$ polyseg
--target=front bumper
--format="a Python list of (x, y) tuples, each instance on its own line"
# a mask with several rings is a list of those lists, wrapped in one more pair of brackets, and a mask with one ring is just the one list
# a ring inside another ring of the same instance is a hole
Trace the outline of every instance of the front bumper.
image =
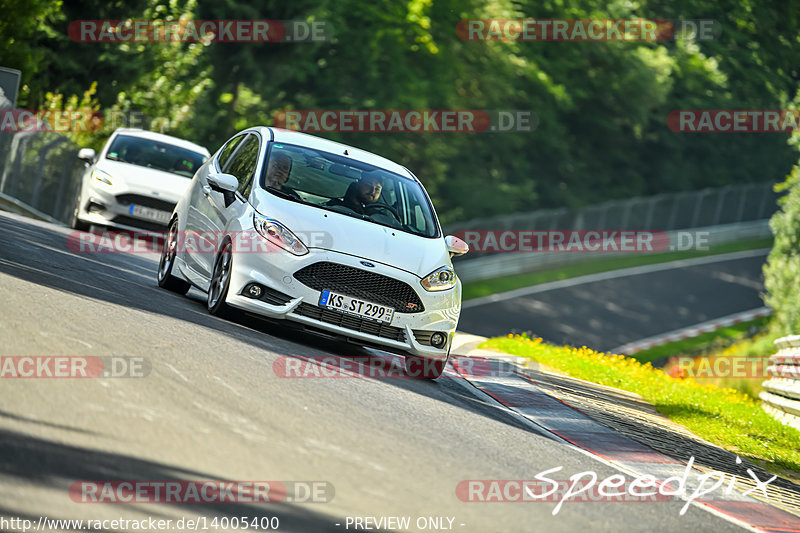
[[(431, 359), (446, 360), (460, 314), (460, 287), (436, 293), (426, 292), (419, 283), (420, 278), (402, 270), (378, 263), (367, 271), (358, 263), (363, 259), (327, 250), (311, 249), (308, 255), (298, 257), (283, 251), (264, 253), (234, 252), (227, 302), (230, 306), (269, 318), (289, 320), (310, 328), (320, 330), (351, 340), (397, 353), (415, 355)], [(390, 324), (381, 327), (375, 323), (362, 320), (331, 310), (324, 310), (319, 306), (320, 292), (305, 285), (293, 277), (293, 273), (309, 265), (322, 261), (337, 263), (396, 279), (410, 285), (422, 300), (425, 310), (417, 313), (395, 313)], [(243, 295), (245, 287), (252, 282), (272, 289), (285, 296), (266, 301)], [(431, 331), (443, 332), (447, 337), (447, 341), (441, 349), (423, 343)]]
[(138, 191), (116, 188), (111, 191), (92, 184), (85, 191), (81, 199), (78, 212), (78, 219), (83, 222), (128, 231), (142, 231), (163, 232), (167, 230), (168, 223), (134, 215), (131, 211), (131, 203), (120, 203), (117, 197), (134, 196), (143, 197), (152, 201), (165, 203), (157, 209), (171, 213), (174, 208), (175, 203), (161, 198), (150, 197)]

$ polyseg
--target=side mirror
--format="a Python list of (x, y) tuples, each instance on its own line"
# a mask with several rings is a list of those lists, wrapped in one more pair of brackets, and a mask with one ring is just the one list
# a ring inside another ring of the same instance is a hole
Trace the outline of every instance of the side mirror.
[(455, 236), (450, 235), (445, 237), (445, 243), (448, 251), (451, 257), (456, 256), (464, 255), (469, 251), (469, 247), (466, 242)]
[(93, 164), (96, 157), (96, 153), (93, 149), (89, 148), (83, 148), (78, 151), (77, 157), (82, 160), (89, 164)]
[(215, 173), (207, 175), (207, 181), (210, 187), (214, 190), (221, 193), (230, 192), (234, 192), (238, 189), (239, 183), (237, 178), (231, 174), (219, 173)]
[(206, 179), (209, 186), (212, 190), (222, 193), (227, 208), (235, 199), (235, 193), (239, 186), (238, 180), (234, 175), (223, 173), (213, 174), (209, 174)]

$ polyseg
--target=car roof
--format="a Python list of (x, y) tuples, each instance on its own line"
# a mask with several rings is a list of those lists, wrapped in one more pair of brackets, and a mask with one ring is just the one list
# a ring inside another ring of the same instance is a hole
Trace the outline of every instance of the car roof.
[(129, 136), (143, 138), (151, 140), (163, 142), (188, 149), (205, 154), (206, 156), (210, 156), (209, 150), (202, 146), (184, 139), (160, 133), (134, 128), (119, 128), (113, 132), (115, 137), (118, 134), (123, 134)]
[(272, 127), (261, 127), (257, 129), (269, 130), (273, 141), (303, 146), (336, 154), (342, 154), (347, 151), (347, 155), (356, 161), (365, 163), (388, 170), (404, 177), (417, 181), (416, 177), (405, 167), (385, 158), (370, 152), (348, 145), (301, 132)]

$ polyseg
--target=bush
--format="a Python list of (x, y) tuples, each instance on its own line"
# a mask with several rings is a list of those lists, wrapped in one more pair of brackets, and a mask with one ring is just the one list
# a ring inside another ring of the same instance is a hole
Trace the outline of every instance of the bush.
[(780, 210), (774, 214), (769, 224), (775, 237), (773, 247), (764, 269), (766, 294), (764, 302), (774, 310), (773, 328), (778, 335), (800, 334), (800, 258), (800, 162), (797, 163), (784, 182), (776, 186), (776, 191), (787, 193), (778, 200)]

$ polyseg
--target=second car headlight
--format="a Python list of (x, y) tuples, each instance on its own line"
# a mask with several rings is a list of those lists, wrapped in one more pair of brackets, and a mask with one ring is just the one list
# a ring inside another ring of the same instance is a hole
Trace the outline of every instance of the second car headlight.
[(264, 217), (256, 213), (254, 215), (254, 226), (257, 232), (266, 239), (271, 242), (295, 255), (301, 256), (308, 253), (308, 249), (297, 236), (292, 233), (291, 231), (276, 220)]
[(92, 178), (104, 184), (109, 186), (113, 186), (113, 183), (111, 179), (111, 175), (99, 169), (95, 169), (92, 173)]
[(421, 282), (422, 286), (428, 291), (440, 291), (449, 289), (455, 286), (457, 280), (455, 272), (452, 267), (445, 266), (434, 271), (422, 279)]

